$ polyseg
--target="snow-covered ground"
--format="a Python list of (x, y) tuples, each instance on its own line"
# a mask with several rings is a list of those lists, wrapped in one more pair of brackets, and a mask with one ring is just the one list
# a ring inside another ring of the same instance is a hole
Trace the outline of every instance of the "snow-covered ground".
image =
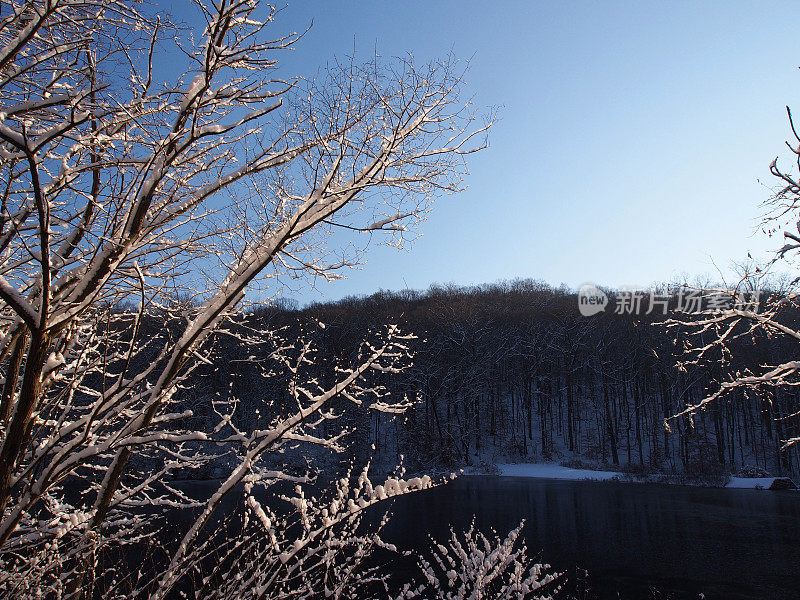
[[(497, 474), (502, 476), (567, 480), (588, 480), (603, 481), (612, 480), (631, 481), (631, 477), (626, 477), (623, 473), (611, 471), (602, 471), (586, 469), (576, 469), (563, 466), (553, 463), (505, 463), (496, 465), (499, 471)], [(730, 481), (725, 487), (733, 489), (769, 489), (778, 477), (749, 478), (739, 477), (731, 477)], [(467, 469), (464, 474), (481, 474), (477, 471)]]
[(599, 471), (584, 469), (575, 469), (552, 463), (543, 463), (539, 464), (527, 463), (520, 463), (516, 464), (498, 464), (500, 475), (505, 476), (574, 480), (609, 480), (622, 477), (621, 473), (609, 471)]
[(769, 489), (774, 482), (776, 478), (774, 477), (748, 478), (738, 477), (731, 477), (730, 481), (726, 486), (727, 488), (748, 489)]

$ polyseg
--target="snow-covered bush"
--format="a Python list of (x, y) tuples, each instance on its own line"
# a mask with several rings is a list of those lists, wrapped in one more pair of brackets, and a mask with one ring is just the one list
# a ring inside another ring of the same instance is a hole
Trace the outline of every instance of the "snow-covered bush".
[(741, 478), (764, 478), (772, 476), (770, 473), (759, 467), (750, 465), (742, 468), (735, 476)]
[(560, 581), (564, 574), (548, 573), (549, 565), (541, 564), (531, 564), (527, 557), (527, 548), (523, 540), (517, 545), (524, 521), (503, 539), (493, 533), (491, 538), (477, 530), (474, 521), (465, 533), (458, 534), (452, 529), (450, 539), (446, 544), (438, 543), (433, 539), (429, 557), (420, 557), (419, 566), (423, 574), (423, 581), (416, 585), (409, 582), (395, 600), (411, 600), (417, 598), (449, 600), (498, 600), (502, 599), (525, 600), (551, 600), (560, 589)]
[[(389, 575), (370, 561), (374, 550), (379, 548), (396, 552), (396, 548), (383, 542), (379, 534), (389, 517), (385, 514), (369, 528), (364, 525), (365, 512), (383, 500), (432, 487), (433, 481), (427, 477), (408, 478), (392, 477), (378, 485), (371, 484), (367, 466), (355, 479), (348, 473), (334, 483), (331, 490), (320, 499), (308, 497), (300, 485), (285, 493), (275, 493), (263, 479), (251, 478), (244, 485), (244, 515), (241, 529), (221, 540), (210, 540), (204, 544), (215, 552), (215, 561), (209, 565), (201, 561), (173, 561), (174, 577), (187, 576), (197, 582), (193, 591), (198, 600), (238, 600), (242, 598), (319, 598), (352, 599), (380, 596)], [(271, 506), (261, 501), (259, 497), (281, 500)]]

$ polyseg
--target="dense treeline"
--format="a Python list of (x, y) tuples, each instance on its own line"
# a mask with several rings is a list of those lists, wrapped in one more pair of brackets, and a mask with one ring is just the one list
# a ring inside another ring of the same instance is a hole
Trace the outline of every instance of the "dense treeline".
[[(797, 448), (781, 451), (781, 440), (798, 434), (798, 393), (782, 388), (758, 397), (742, 388), (692, 418), (670, 419), (679, 410), (702, 399), (733, 371), (757, 370), (760, 365), (791, 355), (795, 341), (748, 336), (735, 340), (737, 364), (711, 354), (697, 364), (685, 365), (686, 327), (666, 327), (654, 316), (605, 313), (589, 317), (579, 315), (576, 292), (526, 280), (477, 287), (433, 287), (426, 292), (385, 292), (297, 309), (290, 303), (254, 310), (241, 327), (248, 330), (312, 331), (319, 353), (312, 368), (321, 379), (330, 376), (332, 365), (348, 359), (356, 350), (355, 343), (387, 322), (398, 322), (404, 330), (416, 334), (413, 366), (399, 375), (386, 375), (384, 383), (395, 397), (406, 397), (415, 404), (405, 415), (346, 413), (360, 433), (349, 442), (359, 461), (371, 455), (382, 465), (395, 464), (402, 455), (410, 468), (454, 467), (506, 461), (551, 460), (613, 465), (636, 472), (664, 472), (704, 477), (756, 466), (773, 473), (796, 474), (799, 468)], [(216, 370), (213, 378), (187, 393), (187, 402), (192, 395), (230, 390), (245, 402), (281, 404), (282, 390), (265, 385), (251, 360), (255, 348), (228, 340), (223, 354), (231, 367)]]

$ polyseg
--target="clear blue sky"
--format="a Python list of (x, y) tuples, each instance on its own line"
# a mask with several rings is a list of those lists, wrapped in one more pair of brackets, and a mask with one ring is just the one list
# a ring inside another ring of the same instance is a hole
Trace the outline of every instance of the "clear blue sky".
[(574, 287), (588, 280), (606, 285), (643, 284), (687, 274), (716, 273), (714, 263), (724, 270), (749, 252), (762, 256), (780, 243), (756, 232), (761, 203), (769, 194), (768, 166), (774, 155), (786, 155), (783, 143), (789, 133), (784, 106), (793, 104), (800, 115), (800, 40), (795, 31), (800, 12), (798, 3), (608, 2), (294, 2), (278, 19), (278, 29), (301, 30), (313, 20), (314, 26), (292, 55), (283, 58), (287, 69), (310, 76), (332, 56), (350, 53), (355, 45), (367, 58), (375, 47), (385, 58), (411, 52), (422, 61), (451, 51), (472, 61), (466, 85), (479, 106), (498, 106), (501, 118), (490, 136), (491, 149), (471, 158), (467, 192), (440, 200), (409, 252), (373, 246), (364, 269), (348, 273), (347, 280), (288, 294), (303, 301), (329, 299), (383, 289), (426, 288), (433, 282), (480, 283), (515, 277), (530, 277)]

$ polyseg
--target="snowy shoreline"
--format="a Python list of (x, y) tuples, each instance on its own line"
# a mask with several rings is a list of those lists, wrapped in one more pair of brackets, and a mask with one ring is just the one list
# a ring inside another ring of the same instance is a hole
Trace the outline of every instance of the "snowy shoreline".
[[(636, 483), (654, 483), (658, 482), (648, 479), (636, 478), (621, 472), (572, 468), (553, 463), (503, 463), (495, 465), (499, 471), (495, 475), (509, 477), (580, 481), (614, 481)], [(761, 477), (755, 478), (731, 477), (729, 482), (723, 487), (731, 489), (759, 489), (768, 490), (778, 480), (787, 480), (783, 477)], [(466, 469), (462, 474), (470, 476), (486, 475), (487, 474), (473, 469)]]
[(624, 479), (624, 474), (620, 472), (572, 468), (553, 463), (514, 463), (510, 464), (497, 464), (500, 476), (570, 480), (593, 480), (597, 481), (620, 480)]

